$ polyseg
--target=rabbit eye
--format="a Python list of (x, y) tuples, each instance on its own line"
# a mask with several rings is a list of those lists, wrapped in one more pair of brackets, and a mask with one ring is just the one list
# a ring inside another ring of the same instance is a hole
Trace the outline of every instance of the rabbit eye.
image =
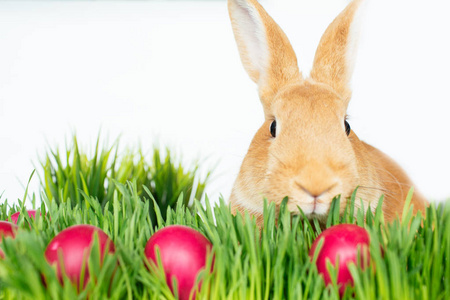
[(349, 136), (351, 131), (351, 128), (348, 122), (345, 120), (345, 129), (347, 136)]
[(276, 120), (274, 120), (271, 124), (270, 128), (270, 132), (272, 136), (272, 137), (276, 137)]

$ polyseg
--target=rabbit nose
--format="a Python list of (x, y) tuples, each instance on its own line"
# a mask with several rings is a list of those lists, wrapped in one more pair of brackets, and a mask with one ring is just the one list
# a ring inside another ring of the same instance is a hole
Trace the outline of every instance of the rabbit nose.
[(313, 200), (318, 200), (318, 198), (324, 194), (329, 191), (337, 185), (337, 183), (334, 183), (330, 185), (326, 185), (325, 187), (321, 186), (311, 187), (306, 187), (298, 182), (296, 182), (296, 185), (302, 190), (309, 195), (315, 199)]

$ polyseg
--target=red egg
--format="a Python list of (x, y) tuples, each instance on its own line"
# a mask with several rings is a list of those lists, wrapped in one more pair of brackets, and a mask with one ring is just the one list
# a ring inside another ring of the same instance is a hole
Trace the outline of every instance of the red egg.
[(100, 257), (104, 257), (105, 253), (115, 253), (115, 248), (113, 242), (100, 228), (90, 225), (74, 225), (62, 231), (52, 239), (53, 240), (49, 243), (45, 252), (45, 257), (50, 264), (57, 264), (57, 275), (62, 283), (62, 268), (59, 256), (62, 257), (63, 266), (65, 274), (70, 278), (70, 280), (80, 286), (80, 278), (82, 269), (84, 265), (84, 278), (83, 287), (85, 287), (89, 279), (88, 260), (94, 239), (94, 234), (97, 234), (100, 248)]
[[(17, 212), (11, 215), (11, 221), (15, 224), (17, 224), (20, 213), (21, 212)], [(36, 210), (28, 210), (27, 212), (30, 218), (35, 218)]]
[[(0, 221), (0, 244), (4, 236), (5, 237), (10, 237), (14, 238), (17, 230), (17, 226), (9, 222), (5, 221)], [(5, 256), (4, 253), (1, 248), (0, 251), (0, 258), (2, 258), (2, 260)]]
[(370, 240), (368, 232), (363, 228), (359, 226), (351, 224), (340, 224), (329, 228), (321, 233), (314, 242), (309, 254), (312, 259), (318, 243), (322, 238), (324, 241), (323, 245), (318, 255), (316, 263), (317, 268), (327, 284), (331, 283), (331, 279), (325, 263), (329, 260), (333, 266), (336, 267), (336, 262), (339, 256), (339, 262), (337, 279), (337, 283), (341, 285), (339, 292), (342, 296), (347, 285), (353, 285), (353, 279), (348, 268), (350, 261), (357, 265), (358, 259), (358, 250), (359, 252), (359, 260), (363, 269), (369, 264), (370, 255), (368, 249)]
[(172, 281), (174, 277), (177, 281), (179, 300), (188, 300), (191, 292), (194, 287), (198, 275), (201, 270), (205, 268), (208, 253), (211, 251), (212, 245), (207, 238), (197, 231), (189, 227), (178, 225), (173, 225), (164, 228), (156, 232), (148, 241), (145, 248), (145, 256), (156, 264), (157, 263), (156, 248), (159, 248), (161, 260), (166, 276), (166, 281), (173, 292)]

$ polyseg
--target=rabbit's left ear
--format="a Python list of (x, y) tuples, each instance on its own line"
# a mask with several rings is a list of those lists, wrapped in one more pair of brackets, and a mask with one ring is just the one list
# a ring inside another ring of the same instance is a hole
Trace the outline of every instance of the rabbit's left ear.
[(321, 39), (315, 55), (311, 77), (315, 80), (329, 85), (339, 94), (347, 105), (351, 95), (350, 82), (354, 67), (354, 63), (356, 56), (357, 43), (362, 15), (364, 8), (361, 4), (368, 1), (360, 0), (353, 0), (335, 19), (328, 27)]
[(284, 33), (258, 2), (257, 0), (228, 0), (228, 7), (233, 30), (242, 62), (246, 71), (252, 80), (258, 84), (259, 92), (263, 106), (270, 105), (270, 101), (279, 88), (291, 82), (297, 81), (301, 79), (296, 56), (288, 39)]

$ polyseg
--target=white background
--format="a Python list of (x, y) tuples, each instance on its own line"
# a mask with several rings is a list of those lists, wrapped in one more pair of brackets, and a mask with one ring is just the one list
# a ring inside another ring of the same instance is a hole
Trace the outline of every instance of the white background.
[[(84, 149), (94, 145), (100, 127), (103, 137), (111, 142), (121, 134), (121, 144), (125, 147), (141, 147), (149, 152), (156, 140), (173, 147), (183, 154), (186, 161), (201, 157), (208, 157), (207, 162), (213, 164), (220, 159), (215, 179), (207, 193), (215, 200), (221, 192), (227, 198), (253, 134), (261, 124), (263, 117), (255, 87), (242, 68), (231, 30), (225, 1), (83, 2), (0, 2), (0, 194), (4, 191), (1, 200), (22, 198), (25, 185), (33, 169), (48, 147), (63, 146), (75, 131)], [(368, 3), (353, 82), (354, 95), (349, 110), (351, 126), (358, 136), (392, 156), (408, 171), (422, 192), (432, 200), (442, 200), (450, 197), (450, 22), (448, 1), (379, 0)], [(292, 42), (304, 74), (310, 71), (315, 49), (323, 31), (348, 2), (341, 0), (313, 0), (291, 1), (272, 0), (262, 3), (285, 31)], [(36, 175), (30, 185), (31, 192), (38, 192), (39, 181)]]

